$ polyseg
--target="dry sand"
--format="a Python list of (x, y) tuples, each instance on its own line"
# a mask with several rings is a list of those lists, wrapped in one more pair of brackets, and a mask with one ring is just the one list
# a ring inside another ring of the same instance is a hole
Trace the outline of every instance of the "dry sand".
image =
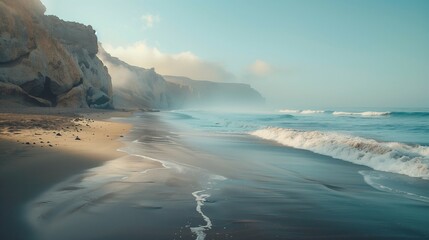
[[(130, 125), (119, 123), (92, 119), (90, 114), (86, 114), (85, 117), (70, 117), (50, 115), (10, 114), (1, 113), (0, 116), (0, 141), (10, 142), (15, 142), (23, 146), (5, 149), (4, 155), (9, 152), (24, 151), (29, 151), (29, 148), (53, 148), (58, 151), (90, 156), (94, 159), (99, 159), (104, 160), (119, 157), (122, 153), (115, 151), (120, 145), (120, 141), (115, 141), (129, 131)], [(111, 117), (106, 114), (105, 117)]]
[(21, 209), (24, 204), (56, 183), (88, 168), (97, 166), (108, 160), (117, 158), (125, 154), (117, 151), (121, 144), (118, 140), (129, 131), (132, 126), (128, 124), (113, 122), (105, 119), (112, 117), (124, 117), (132, 114), (128, 112), (96, 111), (91, 113), (87, 109), (77, 115), (74, 109), (61, 109), (57, 110), (40, 108), (29, 108), (25, 109), (0, 109), (0, 137), (0, 239), (28, 239), (30, 234), (22, 222)]

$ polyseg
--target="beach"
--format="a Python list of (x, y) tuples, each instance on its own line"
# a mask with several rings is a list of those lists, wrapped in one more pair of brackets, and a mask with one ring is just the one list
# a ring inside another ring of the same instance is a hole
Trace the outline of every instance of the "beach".
[[(73, 143), (56, 143), (66, 151), (57, 151), (53, 148), (38, 147), (9, 141), (8, 150), (12, 145), (28, 151), (6, 153), (13, 157), (2, 166), (2, 185), (2, 195), (8, 192), (3, 211), (9, 211), (6, 216), (20, 216), (13, 221), (5, 217), (8, 224), (6, 234), (19, 233), (19, 239), (39, 239), (43, 240), (68, 239), (212, 239), (424, 239), (428, 237), (427, 224), (427, 180), (415, 177), (375, 170), (369, 167), (303, 149), (290, 147), (251, 134), (258, 121), (275, 125), (279, 118), (282, 124), (289, 122), (307, 127), (313, 125), (309, 119), (318, 123), (335, 118), (335, 126), (339, 128), (339, 123), (350, 124), (351, 119), (339, 119), (333, 114), (324, 115), (286, 116), (282, 113), (268, 114), (238, 114), (198, 111), (173, 111), (156, 113), (140, 112), (111, 118), (112, 123), (95, 119), (98, 125), (90, 125), (95, 129), (87, 129), (87, 135), (71, 131), (64, 134), (73, 140), (73, 134), (88, 138), (94, 133), (102, 135), (101, 146), (94, 144), (94, 148), (103, 149), (101, 156), (89, 151), (71, 151)], [(388, 121), (385, 116), (353, 120), (357, 122)], [(110, 129), (120, 125), (116, 133), (108, 131), (112, 138), (105, 138), (105, 127)], [(362, 144), (352, 144), (360, 152)], [(28, 188), (29, 176), (35, 180)], [(82, 121), (93, 118), (86, 114)], [(106, 112), (101, 119), (112, 116)], [(32, 162), (29, 153), (37, 157)], [(53, 169), (39, 174), (42, 169)], [(75, 125), (75, 116), (69, 118)], [(313, 136), (310, 141), (318, 141)]]
[(63, 180), (88, 168), (100, 165), (104, 162), (125, 155), (115, 150), (122, 145), (118, 140), (130, 130), (131, 126), (127, 124), (112, 122), (107, 119), (116, 116), (130, 116), (130, 112), (95, 111), (67, 109), (22, 108), (24, 109), (1, 109), (0, 118), (0, 145), (1, 159), (0, 163), (1, 205), (1, 239), (30, 239), (29, 231), (25, 226), (22, 216), (22, 209), (27, 202), (58, 182)]

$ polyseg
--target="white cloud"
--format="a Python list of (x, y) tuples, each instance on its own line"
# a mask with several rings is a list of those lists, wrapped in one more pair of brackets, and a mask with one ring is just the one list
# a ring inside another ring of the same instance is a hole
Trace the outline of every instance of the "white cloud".
[(261, 60), (256, 60), (255, 62), (251, 64), (248, 68), (248, 71), (252, 74), (258, 76), (265, 76), (271, 73), (272, 71), (272, 67), (267, 63)]
[(150, 14), (146, 14), (141, 17), (141, 19), (144, 23), (146, 28), (151, 28), (155, 25), (154, 24), (160, 21), (160, 17), (157, 15)]
[(193, 53), (188, 51), (171, 54), (162, 52), (158, 48), (149, 46), (144, 42), (138, 42), (131, 45), (123, 47), (121, 46), (115, 47), (108, 44), (103, 45), (105, 50), (112, 55), (132, 65), (133, 65), (145, 68), (150, 68), (154, 67), (157, 72), (163, 75), (168, 75), (183, 76), (198, 80), (223, 81), (230, 81), (234, 79), (234, 75), (229, 72), (221, 65), (217, 63), (206, 61), (201, 59)]

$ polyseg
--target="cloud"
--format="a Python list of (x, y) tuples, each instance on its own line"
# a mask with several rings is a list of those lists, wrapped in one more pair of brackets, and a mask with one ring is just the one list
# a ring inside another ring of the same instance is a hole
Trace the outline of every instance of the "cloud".
[(115, 47), (108, 44), (103, 45), (105, 50), (112, 55), (132, 65), (133, 65), (145, 68), (150, 68), (154, 67), (156, 71), (162, 75), (168, 75), (183, 76), (198, 80), (206, 80), (222, 82), (234, 80), (234, 75), (229, 72), (220, 64), (203, 60), (191, 52), (187, 51), (172, 54), (161, 52), (158, 48), (149, 46), (144, 42), (137, 42), (132, 45)]
[(255, 62), (251, 64), (248, 68), (248, 71), (253, 75), (261, 77), (261, 76), (265, 76), (271, 73), (272, 71), (272, 67), (267, 63), (261, 60), (256, 60)]
[(158, 15), (146, 14), (141, 17), (141, 19), (144, 23), (145, 24), (145, 28), (151, 28), (155, 25), (154, 24), (160, 21), (160, 17)]

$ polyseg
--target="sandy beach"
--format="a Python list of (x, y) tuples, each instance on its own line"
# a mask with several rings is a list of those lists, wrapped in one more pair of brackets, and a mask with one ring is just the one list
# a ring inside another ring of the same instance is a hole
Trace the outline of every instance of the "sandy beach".
[[(301, 149), (291, 148), (246, 134), (226, 132), (225, 128), (237, 126), (220, 120), (207, 113), (197, 112), (140, 112), (130, 113), (97, 111), (89, 115), (85, 113), (48, 113), (41, 116), (30, 110), (24, 115), (14, 114), (1, 115), (2, 136), (0, 145), (2, 153), (0, 172), (1, 239), (39, 239), (48, 240), (101, 239), (106, 240), (129, 239), (348, 239), (427, 239), (427, 180), (374, 171), (370, 168)], [(403, 191), (419, 193), (419, 197), (379, 190), (366, 181), (370, 176), (377, 183), (396, 187)], [(238, 117), (240, 126), (245, 119), (243, 115), (222, 115), (233, 120)], [(105, 120), (119, 115), (118, 123)], [(273, 116), (262, 116), (266, 119), (278, 119)], [(261, 116), (249, 115), (250, 120)], [(47, 147), (45, 141), (49, 141), (52, 147)]]
[(125, 155), (117, 150), (121, 145), (120, 139), (130, 130), (131, 125), (109, 121), (110, 117), (123, 117), (131, 115), (131, 112), (109, 111), (97, 111), (89, 112), (84, 109), (77, 112), (73, 109), (26, 108), (28, 109), (0, 109), (0, 150), (1, 154), (0, 161), (0, 217), (1, 227), (0, 231), (2, 239), (28, 239), (28, 232), (24, 230), (21, 217), (22, 208), (25, 203), (56, 183), (82, 171), (88, 168), (100, 165), (104, 162)]

